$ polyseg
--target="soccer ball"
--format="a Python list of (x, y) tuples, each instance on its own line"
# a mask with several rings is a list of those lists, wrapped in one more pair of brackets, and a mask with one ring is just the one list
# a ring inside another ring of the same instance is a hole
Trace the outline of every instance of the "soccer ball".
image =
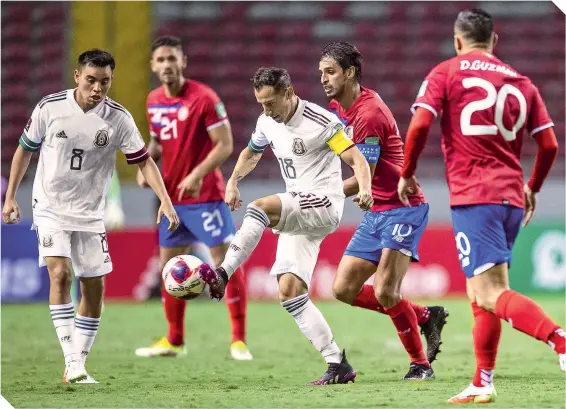
[(206, 284), (199, 274), (197, 269), (204, 263), (198, 258), (191, 255), (180, 255), (173, 258), (166, 263), (162, 272), (163, 284), (167, 292), (174, 297), (187, 300), (193, 299), (201, 295), (205, 291)]

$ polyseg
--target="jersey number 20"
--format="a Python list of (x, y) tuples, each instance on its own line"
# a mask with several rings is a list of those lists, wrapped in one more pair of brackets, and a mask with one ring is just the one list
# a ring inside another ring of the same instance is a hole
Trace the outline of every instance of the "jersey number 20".
[[(470, 136), (496, 135), (500, 132), (506, 141), (511, 141), (515, 140), (517, 131), (521, 129), (526, 121), (527, 107), (527, 102), (521, 91), (513, 85), (507, 84), (503, 85), (498, 92), (492, 83), (481, 78), (473, 77), (469, 77), (462, 80), (463, 88), (479, 87), (483, 89), (487, 92), (486, 98), (468, 103), (462, 110), (460, 119), (461, 131), (463, 135)], [(517, 98), (519, 105), (519, 114), (516, 122), (511, 129), (507, 129), (503, 123), (503, 115), (507, 98), (510, 94)], [(494, 120), (495, 124), (491, 125), (472, 125), (471, 120), (472, 114), (477, 111), (485, 110), (493, 107), (495, 104)]]

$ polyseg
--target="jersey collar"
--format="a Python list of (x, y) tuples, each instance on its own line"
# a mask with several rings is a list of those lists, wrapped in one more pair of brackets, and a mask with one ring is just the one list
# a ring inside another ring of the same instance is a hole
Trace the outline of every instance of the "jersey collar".
[(298, 97), (298, 103), (297, 108), (295, 112), (291, 118), (287, 123), (286, 126), (289, 127), (298, 127), (300, 123), (303, 116), (304, 109), (305, 105), (305, 101), (304, 101)]
[(67, 92), (67, 99), (72, 108), (76, 113), (86, 114), (95, 113), (93, 114), (98, 114), (102, 108), (101, 108), (104, 104), (106, 97), (96, 106), (90, 110), (85, 112), (78, 104), (74, 96), (74, 92), (76, 88), (74, 89), (68, 89)]

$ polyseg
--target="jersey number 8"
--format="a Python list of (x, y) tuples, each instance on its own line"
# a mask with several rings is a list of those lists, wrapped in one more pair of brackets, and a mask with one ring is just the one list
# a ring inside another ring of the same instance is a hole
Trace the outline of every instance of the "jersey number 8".
[(84, 151), (83, 149), (73, 149), (72, 152), (70, 167), (71, 170), (81, 170), (82, 166), (83, 157)]
[[(521, 91), (513, 85), (507, 84), (503, 85), (498, 92), (493, 84), (486, 80), (475, 77), (469, 77), (462, 80), (463, 88), (479, 87), (483, 89), (487, 92), (486, 98), (468, 103), (462, 110), (460, 119), (461, 131), (463, 135), (470, 136), (496, 135), (500, 132), (506, 141), (511, 141), (515, 140), (517, 131), (521, 129), (526, 121), (527, 107), (527, 102)], [(519, 105), (519, 115), (512, 129), (507, 129), (503, 123), (503, 115), (507, 98), (510, 94), (517, 98)], [(471, 125), (471, 118), (474, 112), (489, 109), (495, 105), (494, 122), (496, 123), (492, 125)]]

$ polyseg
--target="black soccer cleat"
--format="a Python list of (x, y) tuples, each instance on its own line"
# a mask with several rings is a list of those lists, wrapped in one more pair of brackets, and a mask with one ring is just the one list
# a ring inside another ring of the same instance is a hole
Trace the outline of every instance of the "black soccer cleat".
[(346, 384), (351, 381), (353, 384), (355, 381), (356, 373), (353, 368), (348, 362), (346, 358), (345, 350), (343, 350), (342, 355), (342, 359), (339, 364), (333, 363), (328, 364), (328, 368), (321, 378), (315, 381), (309, 382), (308, 385), (318, 385), (341, 384)]
[(446, 319), (449, 315), (448, 310), (441, 306), (433, 306), (431, 307), (427, 307), (430, 315), (428, 321), (421, 325), (421, 332), (424, 336), (427, 344), (427, 358), (429, 363), (432, 363), (436, 358), (438, 353), (440, 353), (440, 345), (442, 344), (441, 335), (443, 328), (446, 323)]
[(405, 380), (419, 380), (434, 379), (435, 377), (432, 367), (420, 364), (411, 363), (410, 368), (406, 375), (402, 378)]

